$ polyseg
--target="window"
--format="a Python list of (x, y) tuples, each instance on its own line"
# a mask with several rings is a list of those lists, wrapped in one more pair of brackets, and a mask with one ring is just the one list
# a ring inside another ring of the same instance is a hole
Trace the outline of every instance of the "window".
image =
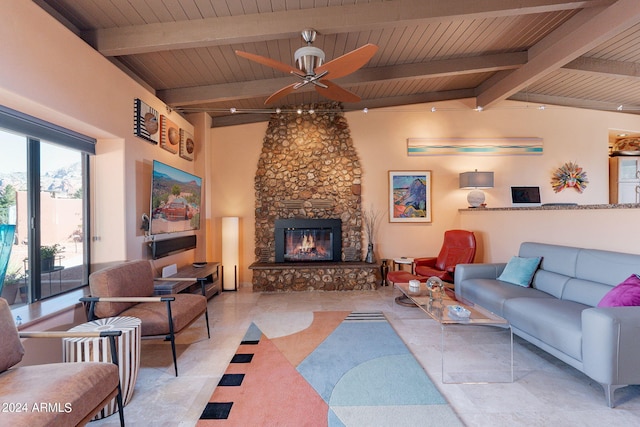
[[(93, 153), (95, 141), (28, 116), (0, 107), (0, 224), (15, 225), (5, 228), (14, 231), (2, 289), (2, 297), (7, 299), (12, 306), (28, 304), (86, 285), (88, 281), (89, 256), (87, 238), (89, 228), (88, 219), (88, 156)], [(0, 274), (4, 267), (0, 256)]]

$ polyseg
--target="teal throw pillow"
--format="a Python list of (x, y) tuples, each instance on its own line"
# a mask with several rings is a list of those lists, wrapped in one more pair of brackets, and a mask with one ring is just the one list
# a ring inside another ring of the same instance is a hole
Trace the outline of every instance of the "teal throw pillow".
[(529, 287), (532, 281), (534, 275), (540, 263), (541, 259), (540, 257), (523, 257), (513, 256), (509, 261), (501, 275), (497, 279), (503, 281), (523, 287)]

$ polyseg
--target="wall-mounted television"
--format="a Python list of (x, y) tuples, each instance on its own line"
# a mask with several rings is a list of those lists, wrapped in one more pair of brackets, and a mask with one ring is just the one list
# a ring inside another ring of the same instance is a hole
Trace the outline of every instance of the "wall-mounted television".
[(202, 179), (197, 176), (160, 162), (154, 159), (153, 163), (150, 218), (150, 227), (149, 231), (152, 235), (196, 230), (200, 228), (200, 220), (202, 185)]

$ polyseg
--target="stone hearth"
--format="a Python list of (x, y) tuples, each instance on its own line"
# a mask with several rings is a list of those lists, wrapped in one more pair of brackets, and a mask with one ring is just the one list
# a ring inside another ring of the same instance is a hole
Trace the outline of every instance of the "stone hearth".
[(250, 267), (253, 271), (253, 291), (264, 291), (268, 292), (279, 291), (298, 291), (321, 290), (330, 291), (353, 290), (375, 290), (380, 282), (380, 266), (376, 264), (370, 264), (362, 262), (343, 262), (339, 263), (255, 263)]

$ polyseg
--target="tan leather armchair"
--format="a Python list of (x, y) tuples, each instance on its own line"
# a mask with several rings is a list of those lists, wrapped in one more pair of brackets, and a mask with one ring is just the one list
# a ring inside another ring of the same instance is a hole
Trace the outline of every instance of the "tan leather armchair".
[[(118, 368), (117, 352), (114, 338), (122, 333), (115, 330), (99, 332), (18, 332), (14, 323), (13, 317), (7, 301), (0, 298), (0, 406), (4, 409), (0, 415), (0, 423), (7, 426), (18, 427), (29, 427), (37, 425), (56, 426), (83, 426), (87, 423), (115, 397), (117, 402), (121, 426), (125, 425)], [(79, 338), (81, 337), (109, 337), (112, 363), (98, 362), (58, 363), (16, 367), (24, 355), (24, 350), (20, 338)]]
[(169, 340), (171, 344), (175, 373), (178, 377), (177, 360), (175, 342), (175, 335), (189, 326), (204, 314), (206, 323), (208, 337), (210, 338), (210, 331), (208, 319), (207, 300), (205, 296), (186, 293), (158, 296), (154, 296), (154, 279), (153, 268), (148, 260), (138, 260), (121, 263), (92, 273), (89, 278), (91, 297), (84, 297), (79, 300), (89, 303), (88, 317), (90, 321), (99, 318), (122, 316), (138, 317), (141, 321), (141, 334), (143, 338), (159, 338)]

